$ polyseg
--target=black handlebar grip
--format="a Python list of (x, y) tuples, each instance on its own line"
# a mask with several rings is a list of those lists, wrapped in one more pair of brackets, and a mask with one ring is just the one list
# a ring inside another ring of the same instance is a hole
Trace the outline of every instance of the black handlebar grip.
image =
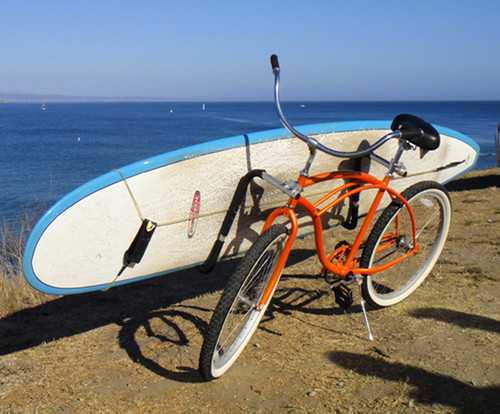
[(280, 69), (277, 55), (274, 54), (270, 56), (271, 64), (273, 71), (278, 70)]

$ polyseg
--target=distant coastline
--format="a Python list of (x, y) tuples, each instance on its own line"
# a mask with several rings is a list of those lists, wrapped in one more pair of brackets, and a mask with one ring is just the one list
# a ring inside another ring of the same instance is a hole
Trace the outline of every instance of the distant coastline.
[(161, 102), (170, 101), (165, 98), (143, 97), (126, 96), (124, 97), (109, 97), (87, 96), (75, 96), (51, 94), (46, 95), (14, 93), (4, 93), (0, 92), (0, 103), (38, 103), (43, 102), (47, 103), (51, 102), (53, 103), (90, 102), (88, 103), (97, 102)]
[[(92, 96), (80, 96), (49, 94), (45, 95), (40, 94), (18, 93), (4, 93), (0, 91), (0, 104), (19, 103), (111, 103), (129, 103), (161, 103), (165, 102), (170, 103), (174, 102), (181, 103), (200, 103), (204, 102), (209, 103), (229, 103), (234, 102), (240, 103), (265, 102), (261, 100), (238, 100), (234, 101), (232, 100), (190, 99), (174, 97), (171, 98), (161, 97), (126, 96), (118, 97)], [(453, 100), (413, 100), (382, 100), (378, 101), (368, 100), (333, 100), (329, 101), (315, 100), (284, 100), (284, 102), (314, 103), (331, 102), (343, 102), (356, 103), (360, 102), (379, 103), (395, 103), (399, 102), (404, 103), (427, 103), (450, 102), (458, 103), (462, 102), (466, 103), (473, 102), (500, 102), (500, 99), (485, 99), (465, 100), (461, 99)]]

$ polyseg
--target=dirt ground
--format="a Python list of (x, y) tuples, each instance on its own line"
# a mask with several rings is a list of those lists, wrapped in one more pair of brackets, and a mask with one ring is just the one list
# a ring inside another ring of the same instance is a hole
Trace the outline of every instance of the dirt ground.
[(365, 413), (470, 413), (500, 412), (500, 168), (467, 174), (449, 185), (454, 212), (451, 232), (443, 254), (427, 281), (408, 299), (391, 308), (368, 311), (368, 317), (376, 341), (369, 343), (358, 300), (349, 311), (340, 310), (324, 280), (318, 276), (320, 267), (314, 255), (312, 238), (298, 241), (268, 312), (255, 335), (235, 365), (219, 380), (208, 383), (202, 381), (197, 369), (202, 336), (234, 261), (221, 264), (208, 276), (191, 270), (103, 292), (57, 298), (45, 304), (18, 312), (0, 320), (0, 413), (93, 413), (97, 412), (184, 413)]

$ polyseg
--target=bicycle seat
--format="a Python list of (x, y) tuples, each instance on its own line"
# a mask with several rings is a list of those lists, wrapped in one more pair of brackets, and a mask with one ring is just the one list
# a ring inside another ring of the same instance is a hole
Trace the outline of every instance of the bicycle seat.
[(440, 136), (437, 130), (432, 125), (421, 119), (413, 115), (407, 114), (400, 114), (395, 117), (391, 125), (392, 131), (401, 130), (410, 130), (421, 129), (424, 134), (416, 137), (409, 137), (408, 141), (425, 150), (434, 150), (438, 148), (440, 144)]

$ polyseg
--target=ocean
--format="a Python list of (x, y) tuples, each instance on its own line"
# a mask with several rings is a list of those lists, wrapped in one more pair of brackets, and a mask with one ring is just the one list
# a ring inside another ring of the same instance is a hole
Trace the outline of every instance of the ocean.
[[(207, 141), (281, 127), (272, 102), (220, 103), (201, 103), (49, 103), (43, 111), (39, 103), (0, 104), (0, 151), (2, 165), (0, 169), (0, 220), (14, 226), (21, 216), (37, 214), (80, 185), (113, 169), (172, 150)], [(400, 113), (412, 113), (432, 123), (456, 130), (475, 140), (482, 150), (475, 169), (497, 166), (494, 135), (500, 120), (500, 101), (481, 102), (284, 102), (283, 108), (292, 124), (297, 125), (336, 121), (365, 120), (388, 120)]]

